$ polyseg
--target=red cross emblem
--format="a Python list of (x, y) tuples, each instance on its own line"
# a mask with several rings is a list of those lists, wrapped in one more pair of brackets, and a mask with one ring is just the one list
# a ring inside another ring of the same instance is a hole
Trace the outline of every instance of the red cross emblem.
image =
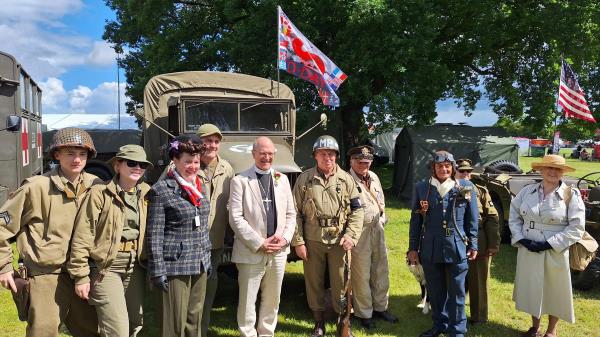
[(26, 167), (29, 163), (29, 141), (28, 126), (29, 120), (24, 118), (22, 120), (21, 136), (22, 154), (22, 165)]
[(37, 124), (36, 145), (37, 143), (37, 158), (41, 158), (42, 156), (42, 141), (41, 124), (39, 121)]

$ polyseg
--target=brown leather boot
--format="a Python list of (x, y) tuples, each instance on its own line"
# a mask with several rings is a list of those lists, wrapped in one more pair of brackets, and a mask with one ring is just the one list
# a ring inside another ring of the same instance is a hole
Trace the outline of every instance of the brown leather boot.
[(325, 329), (325, 325), (323, 315), (324, 317), (324, 312), (320, 311), (313, 311), (313, 315), (315, 323), (315, 325), (311, 334), (310, 337), (324, 337), (325, 335), (326, 330)]

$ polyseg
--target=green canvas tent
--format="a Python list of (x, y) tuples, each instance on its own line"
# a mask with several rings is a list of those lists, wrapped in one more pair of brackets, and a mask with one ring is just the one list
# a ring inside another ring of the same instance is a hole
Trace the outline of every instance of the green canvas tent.
[(503, 129), (494, 127), (474, 127), (466, 125), (434, 124), (436, 125), (416, 128), (410, 127), (405, 127), (395, 140), (395, 158), (392, 190), (400, 198), (406, 200), (411, 199), (415, 183), (430, 176), (431, 171), (429, 166), (434, 150), (446, 150), (453, 154), (455, 159), (464, 158), (471, 159), (477, 168), (498, 160), (508, 160), (518, 164), (518, 144)]

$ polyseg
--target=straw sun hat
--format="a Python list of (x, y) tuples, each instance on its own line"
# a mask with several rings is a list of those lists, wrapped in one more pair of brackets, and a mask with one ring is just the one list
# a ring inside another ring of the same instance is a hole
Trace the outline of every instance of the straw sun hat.
[(547, 167), (559, 169), (565, 172), (572, 172), (576, 170), (573, 167), (566, 165), (566, 160), (562, 156), (556, 155), (545, 155), (540, 162), (535, 162), (531, 164), (533, 170), (539, 171), (539, 169)]

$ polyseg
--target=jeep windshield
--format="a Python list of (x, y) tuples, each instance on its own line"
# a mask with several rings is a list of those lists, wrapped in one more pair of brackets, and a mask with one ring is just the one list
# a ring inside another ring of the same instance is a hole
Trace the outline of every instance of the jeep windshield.
[(263, 100), (259, 99), (231, 100), (226, 100), (214, 98), (204, 98), (200, 99), (186, 99), (182, 101), (183, 117), (183, 122), (186, 133), (194, 133), (203, 123), (211, 123), (216, 125), (224, 133), (279, 133), (290, 134), (290, 102), (283, 100)]

